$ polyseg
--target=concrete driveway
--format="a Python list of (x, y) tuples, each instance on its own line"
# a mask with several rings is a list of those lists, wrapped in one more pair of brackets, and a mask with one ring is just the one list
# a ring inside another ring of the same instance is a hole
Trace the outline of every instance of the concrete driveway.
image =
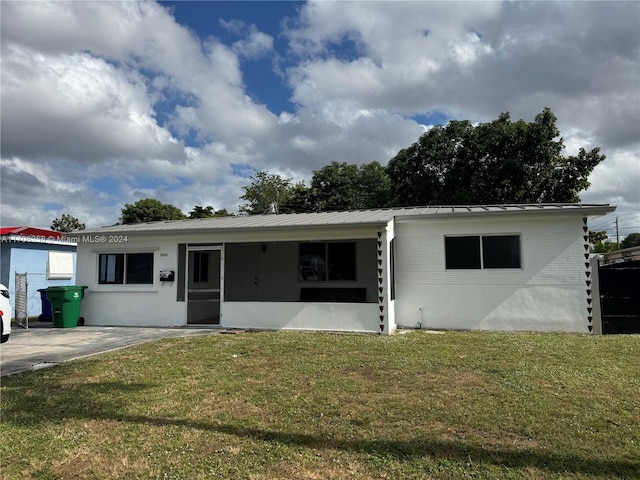
[(222, 333), (220, 329), (188, 328), (104, 327), (86, 326), (74, 328), (54, 328), (47, 324), (37, 324), (27, 329), (12, 325), (10, 340), (0, 346), (0, 377), (52, 366), (65, 361), (98, 354), (164, 338), (169, 338)]

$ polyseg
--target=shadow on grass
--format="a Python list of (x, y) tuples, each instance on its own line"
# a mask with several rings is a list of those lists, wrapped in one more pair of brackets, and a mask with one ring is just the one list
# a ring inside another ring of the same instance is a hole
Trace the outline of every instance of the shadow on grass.
[(234, 436), (258, 441), (323, 450), (336, 450), (389, 458), (400, 462), (432, 457), (466, 462), (470, 460), (477, 464), (489, 464), (513, 468), (535, 468), (549, 472), (612, 476), (624, 478), (640, 478), (640, 461), (606, 460), (561, 453), (556, 454), (545, 450), (485, 447), (480, 445), (425, 436), (417, 437), (409, 441), (390, 438), (377, 440), (331, 439), (312, 434), (292, 433), (261, 428), (249, 428), (231, 423), (204, 422), (187, 419), (155, 417), (126, 414), (126, 403), (121, 396), (142, 391), (157, 386), (153, 384), (114, 381), (99, 383), (60, 386), (48, 401), (41, 395), (34, 396), (34, 389), (23, 386), (8, 387), (2, 402), (2, 421), (21, 426), (50, 423), (59, 423), (63, 420), (72, 418), (79, 419), (106, 420), (145, 425), (182, 427)]
[(478, 445), (427, 437), (417, 437), (412, 441), (388, 439), (373, 440), (341, 439), (330, 439), (310, 434), (290, 433), (258, 428), (249, 428), (228, 424), (213, 424), (172, 419), (153, 419), (137, 417), (131, 417), (128, 421), (158, 425), (173, 425), (216, 432), (261, 441), (311, 448), (318, 450), (328, 449), (355, 452), (367, 455), (391, 458), (397, 461), (410, 461), (426, 457), (441, 458), (466, 462), (470, 459), (477, 464), (490, 464), (512, 468), (528, 468), (533, 467), (556, 473), (573, 473), (614, 476), (625, 478), (640, 478), (640, 462), (596, 459), (564, 454), (559, 455), (539, 450), (523, 450), (499, 448), (487, 448)]

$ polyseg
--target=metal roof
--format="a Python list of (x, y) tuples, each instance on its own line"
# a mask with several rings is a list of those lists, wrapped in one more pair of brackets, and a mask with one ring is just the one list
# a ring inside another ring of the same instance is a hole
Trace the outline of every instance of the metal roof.
[(61, 232), (52, 230), (26, 226), (20, 227), (0, 227), (0, 235), (18, 235), (38, 237), (45, 238), (61, 238), (64, 234)]
[(163, 221), (124, 225), (114, 225), (85, 231), (80, 233), (144, 233), (183, 232), (187, 233), (241, 230), (302, 228), (332, 226), (336, 227), (347, 226), (379, 225), (388, 223), (391, 219), (436, 218), (507, 214), (558, 213), (567, 213), (585, 216), (601, 216), (613, 211), (617, 207), (604, 204), (524, 204), (522, 205), (485, 205), (406, 207), (383, 209), (311, 213), (254, 215)]
[(76, 246), (76, 239), (69, 236), (74, 235), (42, 228), (23, 226), (25, 227), (0, 227), (0, 236), (3, 243), (7, 242), (24, 243), (36, 243), (61, 245)]

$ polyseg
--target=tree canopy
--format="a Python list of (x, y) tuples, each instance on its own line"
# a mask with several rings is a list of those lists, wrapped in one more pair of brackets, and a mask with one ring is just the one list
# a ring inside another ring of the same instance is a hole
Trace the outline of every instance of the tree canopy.
[(398, 153), (388, 164), (387, 171), (393, 185), (394, 205), (401, 206), (440, 204), (486, 204), (579, 202), (579, 192), (589, 187), (588, 175), (605, 158), (597, 147), (588, 152), (581, 148), (576, 156), (563, 156), (564, 143), (556, 124), (556, 116), (547, 108), (528, 123), (523, 120), (512, 122), (509, 113), (504, 113), (492, 122), (474, 125), (469, 121), (451, 121), (445, 126), (437, 126), (424, 133), (416, 143)]
[(155, 199), (147, 198), (139, 200), (133, 204), (125, 204), (121, 211), (121, 217), (120, 219), (122, 224), (132, 224), (149, 222), (167, 220), (177, 220), (186, 218), (181, 210), (170, 204), (165, 204)]
[(248, 186), (242, 187), (245, 192), (240, 198), (247, 202), (239, 206), (239, 212), (250, 214), (281, 213), (289, 213), (303, 211), (308, 211), (309, 191), (302, 181), (293, 185), (291, 178), (284, 178), (279, 175), (269, 173), (266, 171), (260, 171), (250, 178), (251, 182)]
[(76, 231), (85, 230), (85, 224), (80, 222), (76, 217), (67, 214), (63, 214), (61, 218), (56, 218), (52, 223), (50, 227), (52, 231), (53, 230), (61, 232), (72, 232)]
[(257, 172), (249, 185), (243, 187), (245, 194), (239, 198), (248, 202), (240, 206), (240, 212), (248, 214), (310, 212), (391, 207), (391, 182), (387, 175), (384, 167), (377, 162), (360, 165), (334, 162), (312, 173), (311, 188), (300, 182), (293, 184), (291, 179), (263, 171)]
[(197, 205), (195, 205), (193, 210), (189, 214), (188, 219), (207, 218), (220, 217), (227, 216), (232, 216), (226, 209), (214, 210), (213, 206), (208, 206), (204, 207)]
[(391, 182), (385, 171), (384, 167), (377, 162), (359, 165), (334, 162), (312, 173), (311, 190), (313, 197), (313, 203), (317, 211), (362, 209), (375, 208), (382, 208), (391, 206)]
[(620, 242), (620, 248), (624, 249), (625, 248), (629, 248), (637, 246), (640, 246), (640, 233), (632, 233), (628, 235)]
[(589, 231), (589, 242), (592, 246), (592, 253), (607, 253), (617, 249), (618, 245), (614, 242), (608, 241), (608, 235), (606, 231)]

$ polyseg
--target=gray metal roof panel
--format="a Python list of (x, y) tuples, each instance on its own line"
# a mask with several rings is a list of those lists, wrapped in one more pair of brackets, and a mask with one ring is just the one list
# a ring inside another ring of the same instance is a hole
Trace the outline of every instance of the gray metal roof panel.
[(384, 209), (271, 215), (256, 215), (165, 221), (125, 225), (117, 225), (88, 230), (82, 233), (149, 233), (214, 231), (252, 229), (280, 229), (325, 226), (348, 226), (385, 224), (393, 218), (400, 219), (498, 214), (530, 212), (571, 212), (582, 211), (584, 215), (603, 215), (615, 210), (615, 207), (604, 204), (530, 204), (526, 205), (472, 205), (450, 206), (404, 207)]

